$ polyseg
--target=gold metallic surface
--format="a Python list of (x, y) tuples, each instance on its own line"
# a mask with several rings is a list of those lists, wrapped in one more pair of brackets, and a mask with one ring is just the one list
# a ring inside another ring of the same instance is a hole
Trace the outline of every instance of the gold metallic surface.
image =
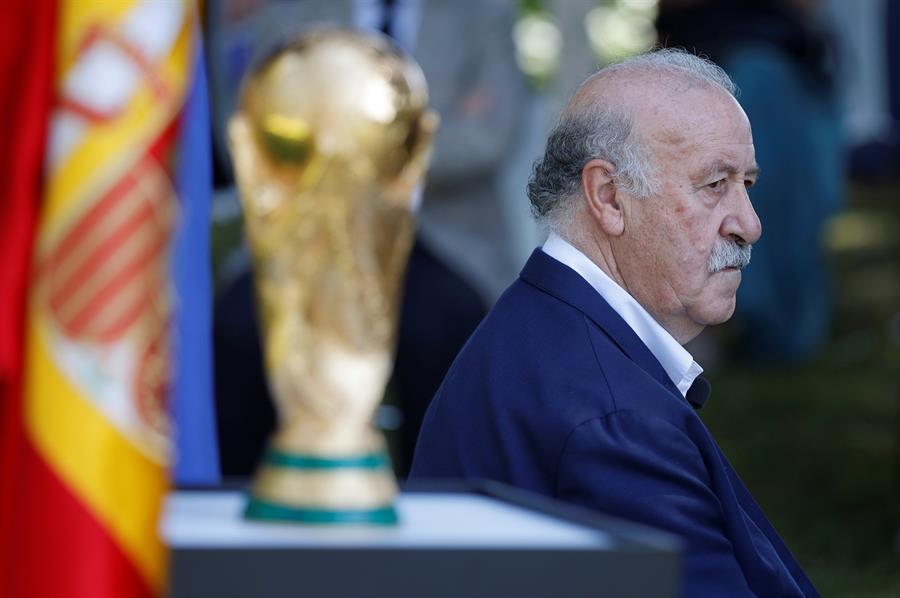
[[(329, 458), (370, 453), (383, 446), (383, 439), (369, 425), (392, 368), (401, 285), (413, 235), (412, 192), (423, 176), (438, 116), (428, 108), (426, 83), (419, 67), (382, 36), (332, 29), (312, 32), (279, 49), (245, 81), (238, 110), (229, 121), (230, 144), (244, 211), (246, 233), (252, 255), (260, 319), (263, 331), (266, 372), (281, 422), (273, 443), (279, 450)], [(271, 481), (282, 469), (272, 468), (259, 474), (260, 488), (290, 487), (297, 505), (326, 503), (325, 507), (345, 504), (347, 487), (365, 495), (366, 484), (348, 485), (343, 477), (334, 482), (330, 501), (327, 481), (320, 477), (305, 490), (303, 483)], [(391, 481), (368, 485), (372, 498), (382, 497)], [(371, 471), (359, 474), (369, 480)]]

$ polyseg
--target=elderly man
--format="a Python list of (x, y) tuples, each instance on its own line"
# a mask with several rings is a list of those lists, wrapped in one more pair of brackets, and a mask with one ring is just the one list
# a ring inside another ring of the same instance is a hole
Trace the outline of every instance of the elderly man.
[(696, 414), (710, 393), (701, 368), (682, 346), (708, 326), (726, 321), (734, 311), (736, 290), (762, 228), (746, 191), (758, 177), (750, 124), (734, 96), (734, 85), (718, 66), (687, 53), (663, 49), (604, 68), (586, 81), (565, 109), (527, 186), (534, 213), (548, 225), (550, 234), (457, 357), (429, 409), (416, 449), (412, 477), (489, 478), (674, 532), (685, 541), (684, 594), (690, 596), (817, 596), (816, 590), (777, 535)]

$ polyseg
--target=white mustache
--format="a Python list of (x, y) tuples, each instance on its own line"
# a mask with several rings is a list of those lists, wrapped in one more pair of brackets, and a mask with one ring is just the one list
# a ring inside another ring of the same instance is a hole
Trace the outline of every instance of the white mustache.
[(708, 264), (709, 273), (715, 273), (730, 267), (735, 267), (742, 269), (749, 265), (751, 258), (752, 245), (749, 244), (741, 246), (732, 239), (728, 239), (718, 238), (709, 259)]

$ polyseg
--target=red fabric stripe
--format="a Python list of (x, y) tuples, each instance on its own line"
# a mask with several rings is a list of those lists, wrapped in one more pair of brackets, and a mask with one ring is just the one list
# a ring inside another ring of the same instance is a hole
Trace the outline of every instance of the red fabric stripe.
[(4, 90), (0, 97), (0, 162), (3, 166), (3, 175), (0, 179), (0, 315), (0, 596), (14, 596), (5, 591), (10, 556), (18, 549), (10, 540), (13, 512), (14, 491), (24, 436), (22, 425), (21, 395), (25, 310), (29, 265), (42, 191), (41, 179), (44, 148), (53, 95), (57, 5), (54, 1), (13, 0), (3, 4), (3, 17), (0, 21), (0, 89)]
[(144, 293), (140, 293), (124, 310), (122, 315), (97, 333), (100, 342), (109, 341), (117, 338), (124, 333), (131, 324), (147, 309), (152, 305), (155, 299), (165, 292), (165, 280), (160, 276), (156, 276), (146, 282)]
[[(104, 262), (112, 258), (120, 247), (133, 234), (153, 218), (153, 208), (144, 198), (140, 198), (141, 205), (127, 219), (122, 222), (76, 267), (66, 279), (62, 280), (56, 279), (54, 268), (46, 272), (51, 281), (51, 294), (50, 305), (53, 310), (60, 310), (82, 284), (83, 284), (96, 272)], [(84, 236), (80, 240), (85, 241)]]
[(130, 283), (141, 284), (146, 284), (142, 278), (148, 275), (147, 271), (165, 245), (166, 239), (161, 233), (152, 245), (148, 245), (131, 260), (123, 265), (121, 269), (102, 286), (98, 290), (96, 296), (70, 320), (64, 324), (69, 332), (75, 336), (81, 335), (84, 330), (109, 302)]
[(27, 283), (27, 274), (41, 192), (41, 173), (53, 82), (53, 60), (55, 25), (55, 7), (49, 2), (34, 4), (22, 0), (4, 4), (4, 17), (0, 21), (0, 89), (5, 90), (0, 96), (0, 164), (5, 165), (0, 182), (0, 287), (3, 291), (0, 295), (0, 382), (16, 374), (21, 366), (21, 323)]
[(101, 112), (94, 109), (69, 97), (61, 97), (57, 99), (56, 106), (58, 110), (69, 112), (93, 124), (100, 124), (114, 119), (121, 113), (121, 109), (111, 112)]
[(151, 598), (153, 594), (132, 563), (99, 522), (59, 479), (30, 443), (26, 441), (21, 456), (20, 476), (15, 488), (18, 500), (14, 504), (13, 521), (10, 540), (15, 545), (5, 594), (0, 587), (0, 595), (18, 598)]
[(137, 182), (130, 172), (118, 181), (82, 218), (55, 248), (51, 258), (51, 264), (65, 259), (68, 254), (72, 252), (83, 239), (91, 233), (93, 228), (113, 209), (120, 199), (131, 191)]

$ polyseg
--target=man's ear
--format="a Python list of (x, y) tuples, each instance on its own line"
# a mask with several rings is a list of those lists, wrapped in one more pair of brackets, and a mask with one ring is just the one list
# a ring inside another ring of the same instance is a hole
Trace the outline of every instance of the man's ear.
[(615, 168), (613, 164), (603, 159), (592, 159), (583, 167), (581, 180), (583, 192), (587, 206), (588, 212), (601, 229), (609, 236), (619, 236), (624, 232), (625, 224), (624, 215), (613, 179)]

